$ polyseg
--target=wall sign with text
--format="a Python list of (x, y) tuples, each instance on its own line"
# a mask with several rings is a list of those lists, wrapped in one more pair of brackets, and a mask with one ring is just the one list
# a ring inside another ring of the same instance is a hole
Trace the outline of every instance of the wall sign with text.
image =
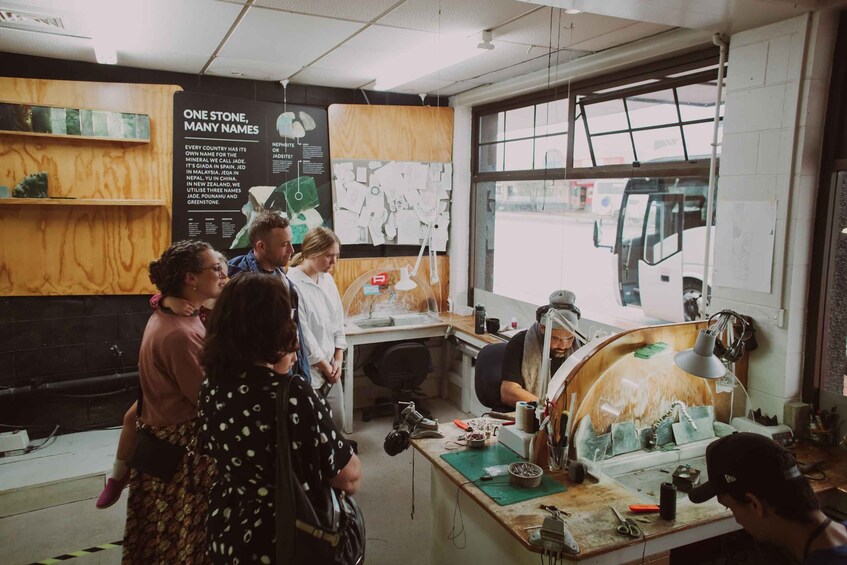
[(327, 111), (319, 107), (261, 102), (184, 92), (177, 92), (174, 97), (173, 240), (196, 239), (207, 241), (217, 250), (249, 248), (248, 228), (257, 214), (266, 210), (279, 212), (289, 218), (296, 243), (300, 243), (308, 229), (321, 226), (332, 228), (332, 194), (328, 156)]

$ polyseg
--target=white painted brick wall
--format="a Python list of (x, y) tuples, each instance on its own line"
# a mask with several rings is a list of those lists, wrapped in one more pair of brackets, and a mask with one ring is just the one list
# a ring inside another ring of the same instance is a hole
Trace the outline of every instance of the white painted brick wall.
[[(818, 12), (736, 34), (731, 38), (727, 82), (726, 106), (718, 198), (720, 202), (774, 200), (778, 201), (771, 293), (765, 293), (719, 287), (714, 287), (711, 313), (727, 307), (756, 318), (760, 348), (751, 355), (748, 385), (752, 403), (767, 413), (781, 417), (784, 404), (800, 396), (810, 254), (822, 135), (837, 20), (837, 13)], [(716, 256), (731, 254), (732, 249), (716, 249)], [(785, 310), (783, 327), (778, 326), (779, 310)], [(732, 227), (721, 224), (718, 216), (717, 232)]]

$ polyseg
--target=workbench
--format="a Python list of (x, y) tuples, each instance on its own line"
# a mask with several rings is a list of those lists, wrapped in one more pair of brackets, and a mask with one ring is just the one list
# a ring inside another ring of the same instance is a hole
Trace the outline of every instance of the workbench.
[[(658, 503), (629, 490), (606, 476), (598, 480), (588, 477), (582, 485), (571, 482), (564, 473), (555, 473), (550, 476), (566, 485), (565, 492), (504, 506), (499, 505), (440, 457), (451, 450), (447, 450), (447, 441), (459, 439), (462, 431), (450, 423), (439, 427), (446, 438), (414, 440), (413, 445), (432, 465), (431, 484), (432, 516), (431, 563), (538, 564), (540, 548), (531, 545), (528, 540), (533, 526), (539, 526), (549, 514), (540, 508), (541, 504), (555, 506), (572, 514), (564, 520), (580, 547), (580, 554), (566, 556), (566, 562), (618, 565), (633, 562), (656, 564), (668, 562), (671, 549), (740, 529), (730, 512), (714, 500), (698, 505), (692, 504), (686, 497), (678, 499), (676, 521), (664, 521), (654, 514), (645, 515), (650, 523), (636, 522), (644, 533), (644, 540), (625, 537), (616, 532), (617, 521), (611, 509), (612, 505), (626, 516), (633, 516), (627, 508), (632, 504)], [(449, 533), (464, 528), (465, 547), (460, 549), (463, 540), (457, 538), (455, 546), (448, 538)], [(456, 511), (457, 491), (462, 516)]]
[[(363, 329), (353, 326), (345, 326), (345, 335), (347, 346), (343, 377), (344, 401), (345, 412), (348, 416), (344, 431), (347, 435), (353, 432), (353, 411), (354, 403), (353, 386), (356, 346), (379, 343), (399, 342), (409, 340), (439, 337), (443, 338), (454, 337), (457, 343), (464, 344), (461, 374), (457, 383), (462, 389), (462, 398), (460, 409), (465, 412), (470, 412), (475, 398), (472, 365), (476, 352), (486, 344), (499, 342), (503, 339), (493, 334), (474, 334), (473, 316), (461, 316), (451, 313), (437, 314), (438, 322), (426, 324), (372, 328)], [(447, 383), (450, 377), (447, 371), (442, 371), (440, 389), (442, 398), (447, 398)], [(449, 358), (455, 344), (444, 340), (443, 353), (445, 359)]]

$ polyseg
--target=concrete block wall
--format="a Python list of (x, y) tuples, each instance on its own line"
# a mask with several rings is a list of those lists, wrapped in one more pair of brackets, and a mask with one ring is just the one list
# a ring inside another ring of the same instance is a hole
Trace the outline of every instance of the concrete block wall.
[[(725, 100), (726, 104), (720, 170), (718, 201), (724, 203), (748, 201), (777, 201), (771, 293), (715, 286), (709, 313), (728, 308), (755, 317), (760, 348), (751, 355), (748, 386), (753, 406), (781, 418), (784, 403), (800, 397), (812, 236), (821, 147), (831, 64), (838, 18), (835, 12), (822, 11), (735, 34), (731, 38)], [(717, 216), (716, 234), (732, 228)], [(731, 254), (734, 250), (716, 248), (716, 256)]]

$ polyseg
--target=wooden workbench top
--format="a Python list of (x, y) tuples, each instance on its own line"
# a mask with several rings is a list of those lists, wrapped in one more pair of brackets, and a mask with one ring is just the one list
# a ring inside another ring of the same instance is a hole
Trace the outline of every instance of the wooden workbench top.
[[(628, 489), (607, 477), (597, 480), (589, 476), (583, 484), (575, 484), (563, 473), (551, 474), (553, 478), (562, 482), (567, 488), (566, 492), (505, 506), (501, 506), (472, 484), (465, 484), (467, 479), (441, 458), (442, 454), (454, 451), (445, 447), (448, 441), (458, 439), (462, 432), (451, 423), (440, 426), (444, 439), (416, 439), (413, 444), (432, 464), (465, 492), (525, 547), (531, 551), (539, 553), (539, 549), (528, 542), (529, 528), (540, 525), (548, 513), (539, 508), (540, 504), (553, 505), (570, 513), (565, 519), (568, 527), (580, 547), (580, 554), (567, 557), (574, 560), (585, 560), (642, 543), (646, 540), (626, 538), (615, 531), (618, 521), (609, 507), (613, 506), (625, 516), (635, 517), (628, 509), (629, 505), (639, 503), (658, 503), (658, 499)], [(723, 529), (735, 527), (733, 515), (714, 499), (702, 504), (693, 504), (685, 497), (678, 499), (676, 521), (665, 521), (656, 514), (641, 515), (650, 523), (637, 522), (647, 541), (683, 532), (692, 528), (725, 521)], [(824, 459), (828, 462), (823, 466), (828, 479), (812, 482), (817, 492), (847, 484), (847, 456), (843, 450), (832, 449), (828, 452), (802, 443), (796, 450), (799, 461), (807, 463)]]

